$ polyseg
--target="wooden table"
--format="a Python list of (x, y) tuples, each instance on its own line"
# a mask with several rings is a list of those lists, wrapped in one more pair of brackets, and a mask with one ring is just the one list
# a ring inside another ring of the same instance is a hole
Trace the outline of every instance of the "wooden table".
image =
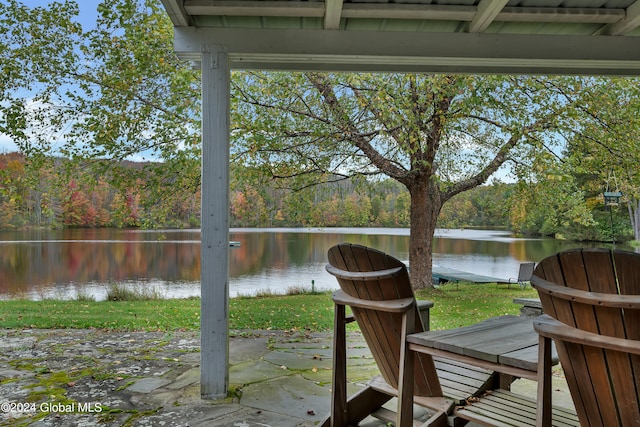
[[(533, 317), (525, 317), (508, 315), (490, 319), (470, 326), (440, 331), (430, 331), (412, 334), (407, 337), (410, 350), (460, 361), (497, 372), (501, 374), (501, 387), (507, 388), (514, 378), (525, 378), (537, 381), (538, 359), (538, 349), (539, 337), (533, 328)], [(554, 348), (552, 354), (552, 363), (557, 364), (559, 360)]]

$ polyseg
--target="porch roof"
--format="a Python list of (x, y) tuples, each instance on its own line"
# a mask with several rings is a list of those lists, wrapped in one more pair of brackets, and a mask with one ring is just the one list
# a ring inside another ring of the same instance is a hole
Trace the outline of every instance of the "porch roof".
[(175, 47), (184, 59), (198, 60), (204, 45), (213, 44), (228, 48), (230, 67), (243, 69), (427, 72), (514, 73), (625, 75), (640, 75), (640, 0), (298, 0), (161, 0), (175, 26)]

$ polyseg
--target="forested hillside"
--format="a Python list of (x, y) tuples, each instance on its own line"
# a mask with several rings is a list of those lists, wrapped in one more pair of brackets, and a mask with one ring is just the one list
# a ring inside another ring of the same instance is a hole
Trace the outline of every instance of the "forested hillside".
[[(105, 162), (102, 176), (82, 167), (81, 163), (52, 158), (29, 161), (19, 153), (0, 154), (0, 229), (80, 227), (200, 227), (200, 190), (170, 183), (157, 183), (153, 174), (163, 165), (154, 163), (120, 162), (116, 164)], [(235, 165), (232, 169), (232, 187), (230, 193), (230, 219), (232, 227), (409, 227), (409, 195), (401, 185), (389, 179), (370, 182), (341, 181), (319, 185), (297, 191), (279, 188), (269, 179), (250, 179), (250, 172)], [(442, 228), (504, 228), (527, 234), (561, 235), (571, 239), (606, 240), (610, 238), (610, 214), (601, 201), (601, 195), (596, 189), (578, 203), (572, 195), (558, 190), (559, 182), (554, 185), (496, 182), (458, 195), (445, 205), (437, 225)], [(614, 221), (618, 240), (631, 238), (630, 226), (624, 209), (614, 208)], [(594, 220), (586, 225), (579, 220), (577, 205), (589, 207)]]
[(178, 190), (171, 189), (172, 184), (168, 183), (159, 187), (153, 172), (163, 165), (130, 162), (104, 163), (102, 175), (78, 162), (69, 162), (58, 158), (28, 159), (18, 153), (0, 154), (0, 229), (16, 229), (28, 227), (58, 228), (63, 227), (186, 227), (199, 225), (199, 189), (192, 189), (174, 185)]
[[(58, 159), (47, 159), (37, 162), (29, 162), (19, 153), (0, 154), (0, 229), (11, 229), (39, 226), (55, 228), (62, 227), (199, 227), (200, 190), (166, 184), (163, 191), (158, 191), (148, 164), (130, 162), (114, 164), (105, 163), (103, 176), (99, 176), (77, 164)], [(409, 223), (409, 195), (402, 186), (391, 180), (355, 184), (350, 180), (318, 185), (301, 191), (281, 189), (264, 179), (261, 187), (238, 178), (244, 173), (235, 167), (230, 196), (230, 217), (232, 227), (299, 226), (319, 227), (352, 226), (408, 227)], [(483, 187), (455, 199), (441, 214), (441, 227), (509, 227), (509, 202), (512, 185), (501, 184)], [(115, 171), (137, 175), (125, 181), (110, 183)]]

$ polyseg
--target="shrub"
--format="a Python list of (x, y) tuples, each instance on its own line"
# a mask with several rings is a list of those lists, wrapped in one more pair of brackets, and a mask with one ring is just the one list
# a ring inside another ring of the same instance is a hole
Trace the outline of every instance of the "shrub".
[(129, 287), (124, 284), (112, 282), (107, 292), (107, 300), (114, 301), (139, 301), (163, 299), (162, 295), (154, 288), (145, 288), (141, 287), (133, 288)]

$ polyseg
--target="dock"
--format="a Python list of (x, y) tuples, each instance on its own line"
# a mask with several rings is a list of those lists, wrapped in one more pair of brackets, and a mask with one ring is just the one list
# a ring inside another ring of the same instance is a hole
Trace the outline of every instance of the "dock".
[(449, 282), (457, 282), (486, 283), (508, 283), (507, 279), (481, 275), (445, 267), (434, 266), (432, 270), (432, 279), (434, 284), (443, 284)]

